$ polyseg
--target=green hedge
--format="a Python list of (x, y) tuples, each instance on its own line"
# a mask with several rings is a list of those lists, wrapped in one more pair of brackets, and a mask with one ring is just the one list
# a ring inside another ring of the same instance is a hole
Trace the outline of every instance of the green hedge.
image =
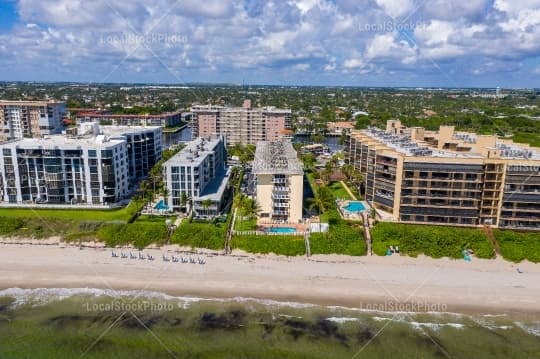
[(330, 227), (329, 233), (312, 233), (310, 237), (310, 244), (311, 254), (342, 254), (356, 256), (365, 255), (367, 250), (364, 238), (362, 232), (362, 227), (355, 228), (352, 224), (341, 222)]
[(16, 218), (0, 217), (0, 235), (10, 235), (12, 234), (24, 226), (24, 221), (20, 218)]
[(494, 230), (493, 233), (499, 244), (502, 256), (506, 259), (515, 262), (520, 262), (525, 259), (535, 263), (540, 262), (540, 233), (533, 232), (527, 233), (516, 232), (505, 230)]
[(224, 245), (226, 234), (226, 224), (224, 223), (213, 224), (207, 223), (193, 223), (183, 222), (176, 230), (171, 239), (171, 243), (186, 246), (197, 248), (206, 248), (216, 250), (224, 249)]
[(495, 253), (492, 244), (483, 230), (470, 228), (460, 228), (445, 226), (416, 225), (389, 223), (378, 223), (371, 231), (374, 254), (385, 255), (389, 246), (399, 246), (400, 252), (412, 256), (416, 256), (423, 253), (428, 256), (435, 258), (447, 257), (452, 258), (462, 258), (462, 249), (469, 248), (474, 250), (476, 256), (480, 258), (493, 258)]
[(291, 235), (243, 235), (241, 236), (233, 236), (231, 247), (234, 249), (240, 249), (250, 253), (257, 253), (264, 254), (273, 253), (279, 255), (292, 256), (305, 255), (305, 245), (303, 237)]
[(141, 222), (143, 223), (121, 224), (107, 224), (100, 227), (97, 232), (97, 238), (110, 246), (133, 244), (137, 248), (141, 249), (153, 243), (161, 244), (166, 240), (167, 230), (165, 224), (153, 223), (149, 223)]

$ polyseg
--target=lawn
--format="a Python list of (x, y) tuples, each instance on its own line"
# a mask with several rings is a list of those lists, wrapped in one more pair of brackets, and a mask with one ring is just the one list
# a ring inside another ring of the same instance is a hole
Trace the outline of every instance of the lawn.
[(106, 210), (102, 210), (98, 209), (94, 210), (88, 209), (45, 209), (23, 208), (0, 208), (0, 217), (36, 217), (46, 219), (52, 218), (73, 220), (78, 221), (129, 221), (136, 211), (136, 207), (133, 201), (131, 204), (123, 208)]
[(535, 263), (540, 263), (540, 233), (532, 232), (523, 233), (506, 230), (493, 230), (493, 233), (500, 247), (502, 256), (506, 259), (515, 262), (520, 262), (525, 259)]
[(141, 222), (148, 223), (165, 223), (166, 219), (172, 220), (173, 224), (177, 217), (173, 216), (156, 216), (146, 215), (142, 215), (137, 217), (134, 223), (143, 223)]
[(336, 199), (337, 198), (338, 198), (346, 200), (351, 200), (352, 198), (351, 197), (340, 182), (336, 181), (329, 184), (328, 186), (332, 191)]
[(412, 256), (416, 256), (422, 254), (435, 258), (447, 257), (456, 259), (462, 258), (462, 249), (470, 249), (474, 250), (476, 256), (480, 258), (493, 258), (495, 253), (492, 244), (483, 230), (471, 228), (462, 228), (443, 226), (416, 225), (389, 223), (378, 223), (371, 231), (374, 254), (385, 256), (388, 246), (399, 246), (400, 252)]

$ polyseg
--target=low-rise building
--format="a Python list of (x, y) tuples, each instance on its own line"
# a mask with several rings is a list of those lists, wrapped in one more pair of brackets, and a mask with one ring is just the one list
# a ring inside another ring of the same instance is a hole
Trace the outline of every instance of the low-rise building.
[(226, 165), (226, 147), (224, 137), (217, 135), (212, 136), (200, 137), (190, 142), (178, 153), (163, 164), (163, 172), (167, 194), (166, 198), (169, 205), (174, 211), (179, 211), (186, 207), (190, 207), (189, 203), (183, 203), (182, 199), (188, 199), (195, 216), (210, 217), (220, 215), (224, 207), (229, 182), (230, 170)]
[(253, 172), (256, 177), (256, 199), (261, 208), (259, 219), (262, 222), (272, 222), (297, 223), (302, 220), (303, 188), (303, 169), (302, 165), (298, 159), (295, 149), (290, 141), (263, 141), (257, 143), (253, 167)]
[(113, 114), (105, 112), (93, 111), (79, 111), (76, 115), (76, 121), (78, 125), (85, 123), (96, 123), (102, 125), (127, 126), (158, 126), (163, 128), (179, 126), (182, 122), (182, 111), (171, 112), (163, 113), (158, 115), (140, 114)]
[(0, 125), (1, 127), (0, 140), (17, 139), (33, 137), (38, 138), (44, 135), (56, 134), (61, 133), (63, 126), (63, 121), (66, 115), (66, 106), (64, 102), (48, 101), (0, 101)]
[(395, 221), (401, 222), (475, 226), (488, 224), (498, 228), (540, 229), (540, 149), (491, 136), (455, 131), (454, 126), (441, 126), (440, 131), (427, 131), (421, 127), (406, 128), (398, 121), (388, 121), (386, 130), (371, 128), (364, 130), (352, 130), (345, 147), (349, 163), (364, 175), (364, 190), (366, 200), (374, 207), (385, 212)]

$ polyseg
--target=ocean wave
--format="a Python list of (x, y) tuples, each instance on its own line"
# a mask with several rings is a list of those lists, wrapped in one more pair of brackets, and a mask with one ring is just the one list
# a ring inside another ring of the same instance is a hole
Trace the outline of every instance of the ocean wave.
[(520, 328), (527, 333), (535, 336), (539, 336), (540, 338), (540, 322), (530, 325), (531, 324), (527, 324), (520, 322), (514, 322), (515, 325)]

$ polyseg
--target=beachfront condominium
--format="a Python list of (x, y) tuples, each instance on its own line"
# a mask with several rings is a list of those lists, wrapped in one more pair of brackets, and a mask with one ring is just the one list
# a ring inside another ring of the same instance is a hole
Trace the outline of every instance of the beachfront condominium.
[(0, 122), (2, 129), (0, 136), (0, 140), (17, 139), (32, 137), (36, 138), (45, 135), (61, 133), (63, 126), (63, 121), (66, 114), (66, 106), (64, 102), (48, 101), (0, 101)]
[(540, 149), (516, 143), (508, 139), (500, 139), (495, 136), (456, 131), (453, 126), (441, 126), (439, 131), (428, 131), (421, 127), (406, 128), (398, 120), (388, 121), (386, 130), (371, 127), (365, 130), (353, 130), (348, 138), (345, 148), (349, 162), (364, 175), (365, 199), (383, 214), (383, 218), (389, 218), (400, 222), (474, 226), (485, 225), (501, 228), (526, 229), (540, 229)]
[(253, 172), (256, 177), (256, 199), (261, 209), (259, 215), (259, 222), (299, 223), (302, 219), (303, 197), (303, 167), (298, 159), (297, 154), (290, 140), (283, 140), (281, 141), (262, 141), (257, 143), (256, 148), (255, 157), (253, 163)]
[(291, 121), (291, 110), (287, 109), (278, 109), (274, 107), (270, 107), (252, 108), (250, 100), (245, 100), (242, 107), (233, 107), (206, 105), (196, 105), (192, 106), (193, 118), (192, 128), (194, 136), (206, 136), (214, 134), (223, 134), (226, 140), (229, 145), (242, 144), (255, 144), (260, 141), (274, 141), (280, 139), (288, 133), (292, 126)]
[[(221, 135), (214, 135), (197, 138), (187, 143), (181, 151), (164, 163), (163, 172), (167, 194), (167, 203), (174, 211), (180, 211), (191, 207), (195, 215), (201, 217), (213, 217), (221, 214), (225, 201), (229, 184), (230, 169), (226, 165), (227, 156), (225, 138)], [(182, 200), (188, 199), (188, 203)]]
[[(134, 179), (147, 174), (140, 172), (139, 162), (147, 164), (157, 161), (161, 158), (161, 148), (159, 144), (147, 152), (137, 150), (137, 138), (152, 136), (161, 137), (160, 128), (127, 128), (123, 133), (121, 128), (103, 129), (98, 126), (93, 126), (70, 131), (67, 135), (52, 135), (37, 139), (22, 139), (7, 141), (0, 145), (0, 189), (3, 202), (13, 204), (77, 204), (110, 205), (127, 199), (133, 189)], [(133, 161), (138, 164), (132, 166)]]

